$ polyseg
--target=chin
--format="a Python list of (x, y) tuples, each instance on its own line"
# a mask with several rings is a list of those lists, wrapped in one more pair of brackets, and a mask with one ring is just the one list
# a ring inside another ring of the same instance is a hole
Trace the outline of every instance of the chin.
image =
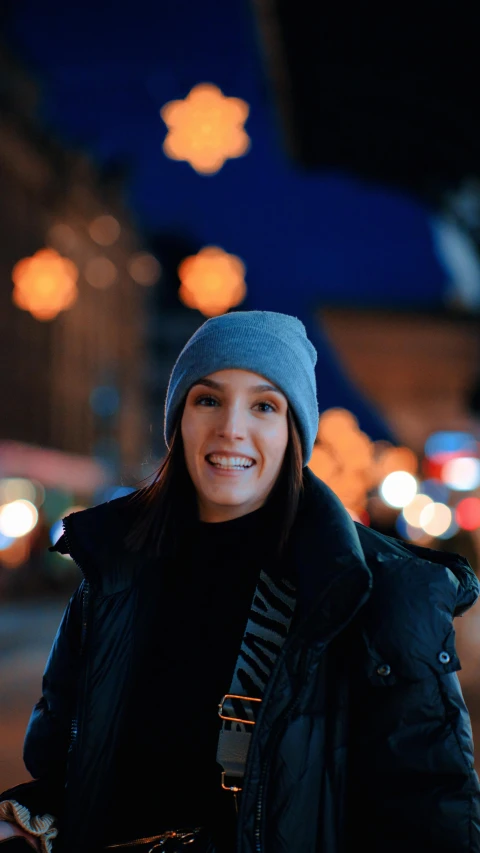
[(223, 506), (237, 507), (251, 502), (251, 498), (247, 496), (248, 497), (241, 497), (237, 496), (227, 495), (220, 497), (218, 495), (213, 498), (206, 498), (212, 505), (220, 508)]

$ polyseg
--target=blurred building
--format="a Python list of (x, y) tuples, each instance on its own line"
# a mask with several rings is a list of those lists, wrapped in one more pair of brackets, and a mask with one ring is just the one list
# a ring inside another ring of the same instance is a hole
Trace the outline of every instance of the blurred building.
[[(144, 385), (146, 356), (142, 336), (145, 310), (146, 288), (141, 285), (154, 283), (141, 275), (141, 267), (150, 260), (141, 254), (142, 239), (123, 200), (122, 176), (101, 172), (80, 152), (65, 149), (42, 129), (37, 118), (38, 91), (36, 85), (6, 49), (0, 47), (0, 230), (0, 273), (2, 281), (0, 292), (0, 444), (0, 460), (11, 458), (14, 449), (4, 442), (17, 442), (97, 459), (108, 480), (137, 477), (145, 454), (148, 435), (148, 416)], [(47, 246), (74, 263), (78, 273), (76, 303), (53, 318), (43, 320), (13, 303), (12, 271), (21, 259), (30, 257)], [(140, 274), (135, 281), (131, 271), (140, 268)]]
[(466, 312), (389, 310), (378, 308), (364, 309), (325, 305), (318, 313), (322, 325), (347, 373), (379, 410), (394, 430), (400, 442), (421, 455), (428, 437), (437, 430), (462, 431), (480, 433), (480, 407), (477, 400), (480, 372), (480, 316)]
[(60, 519), (73, 509), (98, 503), (116, 495), (119, 489), (130, 490), (151, 473), (148, 385), (148, 341), (145, 331), (150, 294), (160, 271), (158, 262), (148, 251), (124, 199), (122, 170), (115, 168), (100, 171), (81, 151), (67, 149), (44, 130), (38, 116), (38, 86), (11, 55), (0, 45), (0, 410), (0, 598), (37, 595), (72, 587), (79, 581), (76, 565), (48, 552), (48, 545), (61, 534)]

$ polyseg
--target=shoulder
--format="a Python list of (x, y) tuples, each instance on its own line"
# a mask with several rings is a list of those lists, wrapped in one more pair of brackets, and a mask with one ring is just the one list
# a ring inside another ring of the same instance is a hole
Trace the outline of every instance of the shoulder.
[(396, 589), (400, 585), (408, 588), (420, 595), (427, 594), (427, 600), (435, 590), (453, 601), (452, 608), (454, 615), (459, 615), (474, 604), (480, 593), (480, 585), (475, 573), (466, 558), (455, 553), (422, 547), (393, 538), (360, 524), (355, 524), (365, 558), (377, 584), (386, 591), (391, 586)]
[(441, 674), (459, 669), (460, 665), (456, 652), (453, 619), (473, 604), (479, 595), (479, 583), (467, 560), (459, 555), (423, 548), (401, 542), (358, 524), (357, 530), (373, 580), (371, 596), (360, 617), (363, 639), (367, 647), (372, 678), (376, 678), (377, 669), (387, 662), (391, 677), (421, 678), (435, 671)]
[(70, 555), (90, 581), (101, 570), (103, 575), (112, 562), (117, 562), (119, 557), (124, 551), (124, 543), (125, 535), (133, 521), (135, 514), (131, 495), (126, 495), (70, 514), (63, 519), (63, 534), (50, 550)]

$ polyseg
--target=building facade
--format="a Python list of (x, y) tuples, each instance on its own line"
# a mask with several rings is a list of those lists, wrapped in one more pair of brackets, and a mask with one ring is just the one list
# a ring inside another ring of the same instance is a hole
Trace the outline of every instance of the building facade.
[[(106, 480), (136, 480), (148, 449), (148, 409), (145, 390), (146, 354), (143, 333), (149, 290), (131, 276), (132, 263), (141, 263), (142, 238), (123, 199), (122, 178), (102, 173), (82, 152), (66, 150), (43, 131), (36, 117), (38, 94), (36, 85), (6, 49), (0, 47), (0, 67), (3, 83), (0, 99), (0, 443), (12, 441), (97, 459), (105, 471)], [(72, 307), (49, 320), (41, 320), (13, 303), (12, 271), (21, 259), (30, 257), (47, 246), (74, 263), (78, 271), (78, 295)]]

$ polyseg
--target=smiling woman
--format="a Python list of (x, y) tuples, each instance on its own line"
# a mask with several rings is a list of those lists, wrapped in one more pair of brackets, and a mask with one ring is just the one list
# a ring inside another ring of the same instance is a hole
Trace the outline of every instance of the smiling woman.
[(480, 853), (480, 786), (474, 767), (470, 721), (456, 673), (460, 669), (452, 621), (478, 598), (479, 584), (467, 561), (457, 555), (416, 548), (354, 523), (334, 493), (308, 469), (318, 425), (315, 373), (316, 352), (298, 318), (272, 312), (229, 313), (206, 321), (185, 345), (172, 370), (165, 405), (165, 438), (168, 451), (152, 484), (134, 493), (68, 516), (56, 550), (72, 555), (85, 576), (66, 611), (46, 667), (42, 696), (33, 711), (25, 738), (24, 759), (33, 780), (0, 795), (0, 839), (6, 850), (28, 841), (43, 853), (104, 853), (108, 850), (208, 853), (356, 853), (360, 839), (371, 853)]
[[(280, 473), (288, 444), (287, 399), (279, 389), (265, 382), (265, 378), (248, 370), (222, 370), (197, 381), (188, 394), (181, 422), (181, 432), (184, 446), (186, 465), (196, 491), (200, 518), (210, 522), (225, 521), (253, 511), (264, 505)], [(204, 394), (207, 388), (213, 389), (209, 395)]]

